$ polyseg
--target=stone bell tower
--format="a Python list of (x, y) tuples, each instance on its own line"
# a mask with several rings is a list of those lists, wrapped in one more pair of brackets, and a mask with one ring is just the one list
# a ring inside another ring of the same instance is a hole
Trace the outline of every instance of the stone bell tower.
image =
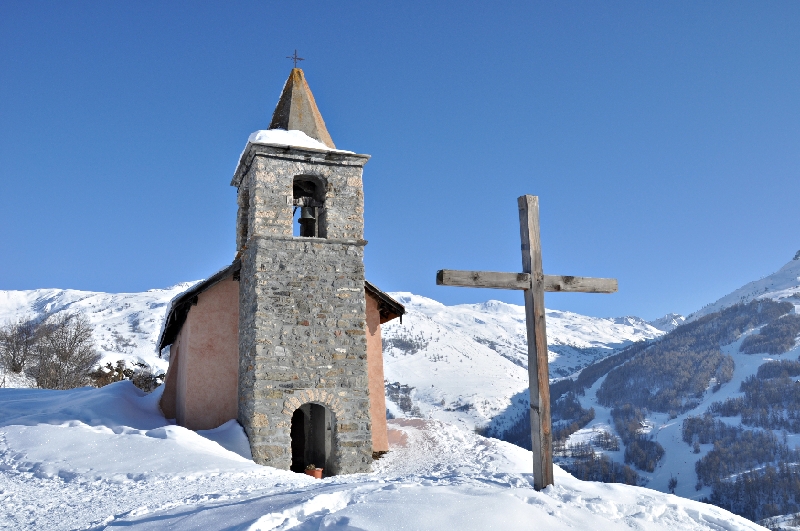
[[(294, 68), (286, 82), (268, 130), (252, 134), (231, 182), (238, 190), (237, 247), (241, 262), (240, 285), (238, 419), (248, 434), (255, 462), (284, 469), (302, 466), (299, 452), (327, 471), (326, 475), (369, 471), (372, 454), (367, 364), (363, 221), (362, 170), (370, 156), (336, 150), (301, 69)], [(319, 142), (308, 142), (298, 131)], [(299, 213), (299, 231), (294, 221)]]

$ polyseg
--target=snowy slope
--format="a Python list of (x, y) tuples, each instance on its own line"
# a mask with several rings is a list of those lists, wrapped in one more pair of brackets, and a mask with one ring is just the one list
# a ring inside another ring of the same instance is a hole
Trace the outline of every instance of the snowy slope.
[(793, 302), (796, 307), (800, 306), (800, 250), (795, 258), (774, 273), (763, 278), (749, 283), (688, 316), (687, 320), (693, 320), (726, 307), (739, 303), (745, 303), (755, 299), (768, 298)]
[[(385, 337), (391, 337), (401, 328), (411, 332), (427, 319), (470, 340), (483, 344), (517, 365), (527, 368), (527, 346), (524, 307), (491, 300), (484, 303), (446, 306), (431, 299), (405, 292), (397, 292), (390, 294), (404, 305), (409, 313), (401, 326), (398, 321), (390, 323), (386, 328)], [(588, 360), (594, 360), (630, 343), (662, 336), (663, 331), (637, 317), (605, 318), (596, 318), (565, 311), (547, 310), (547, 337), (552, 376), (566, 376), (586, 365)]]
[(145, 362), (158, 369), (166, 370), (168, 362), (158, 357), (155, 346), (168, 304), (172, 298), (192, 286), (196, 282), (186, 282), (164, 289), (154, 289), (139, 293), (121, 293), (117, 294), (57, 289), (43, 289), (24, 291), (0, 291), (0, 324), (27, 317), (40, 318), (51, 313), (78, 311), (84, 312), (93, 326), (95, 343), (103, 358), (101, 363), (114, 362), (121, 359)]
[(531, 488), (531, 454), (525, 450), (432, 420), (396, 420), (390, 422), (391, 452), (375, 463), (375, 472), (316, 480), (304, 475), (258, 466), (247, 458), (244, 434), (235, 422), (209, 432), (194, 432), (169, 424), (156, 408), (160, 390), (146, 396), (126, 381), (98, 389), (85, 388), (69, 391), (0, 389), (0, 527), (37, 530), (135, 528), (140, 529), (361, 530), (458, 530), (469, 531), (535, 529), (545, 531), (566, 529), (709, 530), (747, 530), (764, 528), (715, 507), (642, 488), (577, 481), (556, 466), (556, 485), (538, 493)]
[[(411, 396), (421, 415), (449, 422), (463, 422), (467, 427), (484, 426), (503, 413), (517, 415), (508, 408), (522, 405), (513, 399), (528, 388), (527, 351), (524, 307), (495, 301), (478, 304), (446, 306), (434, 300), (404, 292), (390, 294), (404, 305), (407, 311), (402, 323), (395, 319), (383, 327), (385, 377), (390, 382), (397, 382), (415, 388)], [(664, 332), (636, 317), (610, 318), (596, 318), (563, 311), (547, 310), (547, 333), (551, 378), (567, 376), (633, 342), (662, 336)], [(410, 411), (400, 411), (395, 400), (389, 403), (390, 412), (397, 416), (407, 415)]]
[[(695, 463), (713, 449), (714, 444), (702, 444), (700, 453), (694, 454), (691, 447), (682, 440), (681, 428), (685, 417), (703, 415), (712, 403), (730, 398), (744, 396), (739, 387), (743, 381), (757, 372), (759, 366), (770, 360), (796, 360), (800, 354), (800, 337), (797, 346), (785, 353), (777, 355), (740, 353), (739, 347), (746, 337), (759, 331), (759, 329), (747, 331), (735, 342), (720, 349), (733, 358), (735, 365), (732, 380), (721, 387), (720, 391), (712, 392), (710, 384), (697, 407), (670, 419), (668, 414), (650, 413), (647, 420), (652, 427), (652, 436), (665, 448), (665, 454), (653, 473), (636, 471), (648, 480), (647, 487), (666, 492), (669, 479), (674, 476), (678, 481), (675, 493), (688, 498), (699, 499), (711, 495), (711, 487), (695, 488), (696, 481)], [(689, 316), (686, 320), (693, 320), (737, 303), (766, 298), (794, 303), (796, 313), (800, 307), (800, 252), (797, 259), (791, 261), (775, 273), (757, 281), (751, 282)], [(610, 409), (598, 404), (596, 393), (604, 381), (602, 376), (580, 399), (582, 407), (595, 409), (595, 419), (584, 428), (571, 436), (566, 445), (573, 445), (587, 441), (593, 433), (603, 429), (612, 431)], [(800, 446), (800, 434), (788, 434), (787, 441), (790, 447)], [(607, 452), (609, 457), (620, 463), (624, 461), (622, 448), (619, 452)], [(727, 418), (720, 419), (732, 425), (740, 425), (741, 417)], [(782, 437), (780, 431), (775, 432)]]
[[(744, 338), (756, 331), (751, 331), (732, 344), (722, 347), (722, 351), (734, 359), (735, 367), (732, 380), (715, 393), (710, 389), (706, 391), (698, 406), (672, 419), (665, 413), (650, 413), (648, 417), (655, 440), (665, 448), (665, 454), (653, 473), (636, 471), (648, 480), (647, 487), (666, 492), (668, 483), (671, 477), (678, 478), (678, 483), (674, 493), (687, 498), (698, 499), (711, 495), (711, 487), (704, 487), (698, 491), (695, 487), (697, 477), (695, 471), (695, 463), (705, 456), (713, 448), (714, 444), (702, 444), (700, 454), (694, 454), (690, 445), (683, 441), (681, 430), (684, 419), (690, 416), (702, 415), (713, 402), (726, 400), (731, 397), (742, 396), (739, 385), (749, 376), (754, 375), (760, 365), (770, 360), (779, 359), (794, 360), (800, 355), (800, 345), (786, 353), (775, 356), (743, 354), (739, 352), (739, 347)], [(602, 377), (579, 399), (584, 408), (595, 408), (596, 418), (584, 428), (571, 436), (566, 444), (571, 445), (585, 441), (594, 430), (607, 429), (612, 425), (610, 409), (598, 404), (596, 393), (606, 378)], [(788, 435), (788, 443), (792, 446), (800, 444), (800, 435)], [(623, 451), (609, 453), (609, 457), (621, 463), (623, 462)], [(728, 418), (722, 417), (721, 420), (738, 423), (740, 418)]]
[(669, 332), (685, 322), (686, 318), (684, 316), (674, 313), (669, 313), (662, 317), (649, 322), (649, 324), (656, 328), (665, 332)]

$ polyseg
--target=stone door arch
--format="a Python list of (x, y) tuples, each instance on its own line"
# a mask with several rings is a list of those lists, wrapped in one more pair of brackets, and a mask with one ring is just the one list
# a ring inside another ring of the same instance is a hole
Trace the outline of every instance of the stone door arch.
[(302, 472), (312, 463), (316, 468), (323, 468), (325, 477), (335, 474), (333, 459), (335, 419), (330, 409), (317, 403), (306, 403), (297, 408), (292, 414), (290, 430), (291, 446), (291, 471)]
[[(283, 402), (282, 413), (284, 420), (279, 423), (284, 429), (289, 428), (284, 433), (290, 436), (283, 463), (280, 467), (302, 472), (309, 463), (325, 469), (324, 476), (338, 475), (342, 470), (339, 434), (340, 423), (344, 421), (344, 410), (341, 401), (333, 394), (323, 389), (306, 389), (295, 392)], [(324, 419), (324, 437), (322, 444), (313, 432), (313, 423), (317, 423), (316, 435), (319, 435), (320, 418)], [(299, 441), (303, 440), (302, 449)], [(344, 473), (350, 473), (348, 469)]]

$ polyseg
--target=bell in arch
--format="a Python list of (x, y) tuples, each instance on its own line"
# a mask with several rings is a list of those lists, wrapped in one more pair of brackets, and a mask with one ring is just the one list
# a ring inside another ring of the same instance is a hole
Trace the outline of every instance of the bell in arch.
[(310, 207), (302, 206), (299, 220), (303, 221), (304, 220), (316, 220), (316, 216), (315, 207)]
[(318, 237), (317, 224), (316, 207), (302, 206), (298, 220), (300, 225), (300, 237)]

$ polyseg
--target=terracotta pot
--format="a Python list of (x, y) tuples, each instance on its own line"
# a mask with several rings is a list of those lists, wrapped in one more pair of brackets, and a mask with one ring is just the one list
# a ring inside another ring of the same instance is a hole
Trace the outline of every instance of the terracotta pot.
[(315, 468), (317, 469), (313, 469), (309, 470), (309, 469), (305, 470), (305, 474), (309, 475), (317, 479), (322, 479), (323, 469), (321, 468)]

